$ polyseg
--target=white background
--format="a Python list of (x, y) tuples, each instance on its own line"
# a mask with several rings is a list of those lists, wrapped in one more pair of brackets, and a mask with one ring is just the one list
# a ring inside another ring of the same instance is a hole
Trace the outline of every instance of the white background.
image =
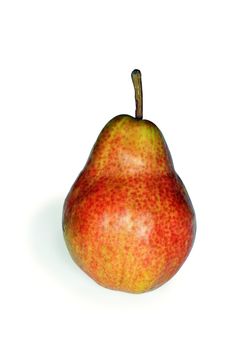
[[(0, 129), (1, 173), (0, 191), (1, 205), (0, 263), (1, 273), (1, 330), (0, 347), (5, 350), (12, 349), (107, 349), (233, 349), (232, 322), (233, 232), (232, 228), (233, 192), (232, 150), (233, 146), (233, 14), (232, 1), (185, 0), (141, 1), (134, 0), (62, 1), (57, 0), (23, 1), (2, 0), (0, 6), (0, 107), (1, 125)], [(110, 118), (121, 113), (134, 114), (134, 94), (130, 75), (133, 68), (139, 68), (143, 75), (144, 97), (144, 115), (160, 127), (171, 151), (176, 169), (186, 185), (196, 211), (198, 228), (195, 244), (189, 258), (175, 277), (162, 287), (150, 293), (134, 295), (108, 290), (97, 285), (72, 262), (64, 244), (61, 226), (61, 214), (63, 201), (71, 185), (82, 168), (101, 129)]]

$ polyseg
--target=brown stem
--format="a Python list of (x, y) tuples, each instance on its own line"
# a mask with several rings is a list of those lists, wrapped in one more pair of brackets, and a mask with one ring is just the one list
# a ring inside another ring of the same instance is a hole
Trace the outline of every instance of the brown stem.
[(143, 117), (143, 98), (142, 87), (141, 74), (140, 70), (136, 69), (131, 73), (131, 75), (135, 91), (135, 96), (136, 106), (135, 115), (136, 119), (142, 119)]

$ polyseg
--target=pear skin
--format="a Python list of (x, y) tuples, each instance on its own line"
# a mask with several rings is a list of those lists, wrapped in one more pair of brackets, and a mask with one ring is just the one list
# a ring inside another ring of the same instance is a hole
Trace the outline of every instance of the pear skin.
[(184, 185), (175, 171), (170, 153), (162, 134), (156, 125), (149, 121), (142, 119), (142, 99), (141, 74), (136, 69), (132, 74), (135, 89), (136, 107), (136, 118), (126, 115), (121, 115), (110, 120), (101, 132), (93, 148), (85, 167), (73, 185), (64, 203), (63, 216), (63, 225), (64, 237), (69, 251), (73, 259), (90, 277), (103, 286), (111, 289), (134, 293), (140, 293), (152, 290), (160, 286), (170, 279), (180, 268), (191, 250), (195, 237), (196, 225), (194, 209)]

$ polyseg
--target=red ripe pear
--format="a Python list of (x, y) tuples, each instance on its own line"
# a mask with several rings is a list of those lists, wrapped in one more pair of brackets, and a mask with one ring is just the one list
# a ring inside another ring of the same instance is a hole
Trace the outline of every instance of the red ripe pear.
[(120, 115), (110, 120), (101, 132), (95, 144), (85, 167), (73, 185), (64, 203), (63, 218), (64, 237), (69, 251), (74, 261), (91, 277), (102, 286), (112, 289), (134, 293), (140, 293), (152, 290), (160, 286), (170, 279), (179, 269), (187, 257), (193, 245), (196, 227), (194, 210), (187, 192), (181, 180), (175, 171), (170, 153), (162, 134), (156, 125), (149, 121), (142, 119), (142, 98), (141, 75), (139, 70), (133, 70), (132, 77), (135, 89), (136, 107), (136, 118), (126, 115)]

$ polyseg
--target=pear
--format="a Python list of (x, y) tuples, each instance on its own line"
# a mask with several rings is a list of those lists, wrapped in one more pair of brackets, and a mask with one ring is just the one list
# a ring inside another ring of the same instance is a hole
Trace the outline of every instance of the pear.
[(136, 108), (135, 117), (127, 115), (119, 115), (110, 120), (101, 132), (95, 144), (84, 168), (72, 187), (65, 200), (63, 212), (63, 225), (64, 237), (69, 251), (76, 264), (99, 284), (110, 289), (134, 293), (140, 293), (152, 290), (160, 286), (170, 279), (179, 269), (187, 257), (193, 245), (196, 227), (194, 210), (187, 192), (182, 182), (175, 171), (170, 153), (162, 133), (154, 123), (143, 119), (141, 72), (135, 69), (132, 73), (132, 78), (135, 90)]

